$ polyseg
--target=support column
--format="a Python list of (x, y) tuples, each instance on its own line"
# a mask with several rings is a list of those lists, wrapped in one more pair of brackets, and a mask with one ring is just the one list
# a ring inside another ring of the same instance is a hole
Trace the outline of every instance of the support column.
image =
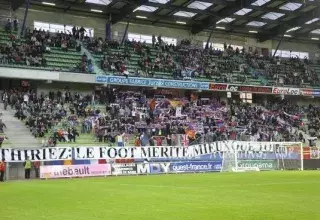
[(24, 36), (23, 35), (25, 29), (26, 21), (28, 13), (28, 10), (30, 6), (30, 0), (26, 0), (26, 7), (24, 17), (23, 24), (21, 29), (20, 36)]
[(113, 15), (109, 14), (109, 18), (106, 24), (106, 27), (105, 32), (106, 36), (105, 36), (108, 41), (112, 40), (113, 36), (112, 36), (111, 21), (111, 16)]
[(111, 23), (107, 23), (106, 26), (106, 38), (109, 42), (112, 38), (112, 36)]
[(208, 38), (206, 44), (205, 48), (208, 49), (209, 47), (209, 45), (212, 35), (214, 29), (212, 29)]
[(129, 26), (130, 22), (130, 19), (129, 19), (126, 26), (125, 31), (123, 35), (123, 36), (121, 43), (121, 47), (123, 45), (126, 38)]
[(286, 32), (284, 32), (281, 37), (280, 41), (279, 41), (275, 51), (272, 57), (273, 58), (274, 58), (281, 44), (283, 39)]

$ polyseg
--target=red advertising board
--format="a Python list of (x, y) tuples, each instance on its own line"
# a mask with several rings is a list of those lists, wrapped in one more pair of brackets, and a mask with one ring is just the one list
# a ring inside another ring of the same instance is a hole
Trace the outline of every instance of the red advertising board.
[(226, 91), (226, 90), (228, 86), (227, 84), (218, 84), (210, 83), (209, 88), (211, 90), (213, 90)]
[(313, 94), (313, 90), (311, 89), (302, 89), (300, 90), (301, 94), (301, 95), (306, 96), (312, 96)]
[(228, 89), (228, 91), (237, 92), (242, 92), (259, 93), (272, 93), (272, 87), (264, 87), (250, 86), (246, 86), (232, 85), (228, 85), (227, 91)]

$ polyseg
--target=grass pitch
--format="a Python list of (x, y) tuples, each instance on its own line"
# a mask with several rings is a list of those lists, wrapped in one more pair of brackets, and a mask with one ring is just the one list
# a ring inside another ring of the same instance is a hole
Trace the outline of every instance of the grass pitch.
[(297, 172), (290, 172), (226, 173), (219, 173), (149, 176), (135, 176), (81, 179), (13, 181), (0, 184), (0, 214), (3, 220), (57, 220), (61, 219), (72, 220), (200, 220), (212, 220), (216, 219), (227, 220), (290, 220), (294, 219), (301, 220), (320, 219), (320, 172), (315, 171)]

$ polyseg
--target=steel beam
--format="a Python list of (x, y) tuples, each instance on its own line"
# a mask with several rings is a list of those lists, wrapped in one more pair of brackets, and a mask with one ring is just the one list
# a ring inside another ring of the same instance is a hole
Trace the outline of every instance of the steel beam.
[(111, 23), (114, 24), (122, 20), (128, 16), (128, 15), (132, 14), (133, 10), (140, 6), (145, 4), (148, 3), (148, 0), (129, 0), (125, 6), (120, 9), (119, 13), (115, 14), (113, 14), (111, 19)]
[(196, 34), (210, 27), (215, 27), (217, 22), (222, 18), (227, 17), (232, 15), (240, 9), (252, 4), (252, 3), (256, 1), (257, 0), (239, 0), (234, 2), (233, 6), (229, 6), (216, 13), (216, 15), (213, 15), (209, 16), (201, 21), (203, 23), (200, 25), (193, 25), (191, 32), (194, 34)]
[(273, 38), (285, 32), (291, 28), (299, 26), (304, 26), (306, 22), (307, 22), (313, 19), (314, 18), (319, 16), (320, 12), (320, 7), (316, 7), (316, 8), (304, 14), (304, 16), (300, 16), (290, 20), (286, 22), (283, 22), (279, 25), (274, 28), (270, 29), (271, 34), (267, 35), (263, 34), (264, 35), (260, 34), (258, 36), (259, 41), (262, 42)]

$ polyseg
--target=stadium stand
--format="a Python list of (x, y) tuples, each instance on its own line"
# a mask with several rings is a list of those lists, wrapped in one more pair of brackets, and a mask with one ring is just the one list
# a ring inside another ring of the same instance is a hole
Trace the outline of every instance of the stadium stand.
[[(6, 20), (0, 32), (0, 65), (7, 67), (39, 70), (99, 74), (110, 76), (138, 77), (221, 83), (230, 83), (242, 85), (277, 86), (287, 86), (305, 88), (318, 87), (319, 81), (320, 67), (316, 62), (312, 62), (308, 57), (303, 58), (296, 56), (284, 58), (277, 56), (273, 57), (271, 53), (266, 54), (262, 51), (252, 50), (225, 43), (222, 48), (215, 48), (212, 43), (204, 46), (194, 45), (192, 40), (184, 39), (174, 43), (164, 40), (165, 37), (153, 35), (150, 43), (127, 38), (121, 42), (117, 39), (108, 39), (89, 37), (85, 27), (68, 27), (64, 24), (64, 30), (26, 29), (24, 35), (20, 36), (20, 25), (16, 17)], [(277, 105), (271, 108), (267, 104), (255, 106), (216, 102), (209, 98), (209, 109), (224, 109), (220, 123), (203, 121), (204, 130), (213, 132), (217, 139), (221, 140), (231, 138), (231, 130), (240, 129), (252, 140), (269, 140), (274, 139), (272, 132), (278, 126), (280, 134), (276, 134), (279, 140), (293, 140), (302, 130), (301, 111), (311, 121), (317, 124), (316, 116), (317, 112), (316, 107), (301, 108), (293, 110), (288, 108), (291, 102), (277, 101)], [(102, 130), (93, 126), (91, 117), (100, 118), (98, 111), (91, 106), (92, 97), (69, 94), (70, 100), (66, 102), (62, 98), (63, 91), (60, 95), (52, 96), (28, 94), (34, 96), (37, 101), (23, 104), (23, 93), (15, 94), (21, 98), (17, 105), (11, 102), (17, 109), (15, 116), (25, 122), (34, 137), (39, 138), (48, 137), (54, 144), (63, 142), (79, 133), (85, 133), (93, 129), (98, 142), (111, 139), (102, 137)], [(153, 97), (142, 92), (135, 97), (120, 90), (113, 98), (113, 106), (107, 106), (106, 116), (102, 116), (103, 121), (115, 120), (115, 113), (124, 112), (126, 116), (132, 115), (133, 104), (147, 110), (135, 110), (137, 114), (147, 114), (151, 124), (151, 129), (157, 122), (154, 117), (164, 116), (154, 109), (150, 109), (150, 103), (154, 102)], [(176, 97), (185, 105), (181, 111), (192, 120), (207, 114), (206, 109), (202, 109), (199, 103), (195, 107), (191, 106), (192, 101), (181, 95)], [(174, 117), (175, 113), (173, 106), (169, 104), (166, 96), (163, 101), (156, 100), (157, 104), (164, 104), (170, 111), (165, 117)], [(127, 99), (140, 99), (144, 96), (144, 103), (130, 102), (128, 110), (123, 102)], [(185, 124), (178, 124), (176, 134), (185, 135)], [(317, 130), (314, 125), (304, 131), (316, 135)], [(109, 132), (116, 132), (116, 136), (125, 132), (123, 127), (116, 126), (118, 130)], [(57, 126), (67, 134), (58, 136)], [(49, 116), (43, 117), (43, 110), (50, 111)], [(76, 122), (77, 126), (65, 125), (64, 121), (68, 124)], [(135, 136), (142, 131), (131, 132)], [(131, 125), (141, 120), (136, 121), (130, 121)], [(107, 128), (114, 125), (106, 123)], [(298, 119), (292, 121), (293, 116)], [(260, 128), (261, 123), (265, 128)], [(77, 130), (71, 131), (76, 126)], [(198, 111), (198, 115), (192, 114)]]
[(119, 42), (115, 41), (108, 42), (98, 39), (86, 42), (89, 51), (93, 52), (96, 62), (106, 74), (116, 74), (159, 78), (166, 79), (197, 80), (203, 81), (226, 82), (255, 85), (280, 85), (307, 87), (313, 87), (319, 84), (319, 78), (316, 71), (317, 65), (311, 66), (308, 59), (301, 60), (299, 57), (284, 59), (277, 57), (274, 58), (256, 53), (256, 54), (247, 53), (244, 49), (234, 48), (230, 45), (224, 44), (224, 51), (216, 50), (212, 48), (204, 49), (195, 48), (191, 45), (182, 44), (178, 46), (170, 45), (161, 41), (161, 36), (158, 36), (160, 41), (151, 45), (141, 42), (131, 41), (127, 40), (124, 46), (120, 46)]
[[(6, 219), (101, 219), (107, 215), (110, 219), (149, 219), (148, 213), (154, 213), (154, 219), (212, 219), (213, 214), (218, 219), (290, 219), (319, 219), (317, 188), (318, 176), (315, 170), (320, 170), (320, 37), (320, 1), (307, 0), (110, 0), (0, 0), (0, 172), (1, 210)], [(233, 172), (225, 176), (219, 172)], [(64, 179), (54, 181), (48, 179)]]
[(258, 77), (249, 73), (249, 67), (245, 60), (244, 54), (241, 54), (238, 48), (233, 49), (230, 45), (224, 52), (212, 49), (207, 50), (194, 48), (190, 45), (182, 44), (178, 47), (161, 42), (161, 36), (159, 36), (160, 41), (151, 46), (143, 42), (126, 41), (124, 46), (120, 46), (118, 42), (104, 42), (100, 39), (87, 42), (89, 50), (93, 52), (97, 63), (107, 74), (114, 73), (130, 74), (130, 76), (135, 76), (152, 77), (166, 79), (199, 80), (204, 81), (227, 82), (257, 84), (262, 84)]
[[(0, 146), (3, 148), (11, 148), (9, 147), (18, 148), (26, 148), (26, 146), (29, 148), (33, 148), (40, 147), (40, 143), (31, 136), (29, 131), (28, 130), (21, 121), (14, 117), (14, 111), (9, 109), (6, 111), (2, 111), (2, 115), (1, 120), (5, 123), (6, 127), (5, 129), (4, 127), (4, 133), (2, 134), (0, 140), (2, 144), (2, 142), (4, 143)], [(1, 103), (0, 108), (3, 109), (3, 103), (2, 105)], [(28, 143), (27, 145), (25, 144)]]
[[(15, 31), (11, 33), (11, 25), (9, 30), (1, 30), (0, 65), (18, 68), (28, 68), (54, 71), (77, 72), (86, 73), (103, 72), (107, 74), (124, 74), (132, 76), (138, 76), (168, 79), (195, 80), (221, 82), (229, 82), (241, 84), (260, 85), (286, 85), (306, 87), (315, 87), (319, 82), (316, 64), (310, 65), (310, 61), (297, 58), (283, 59), (270, 57), (247, 53), (244, 49), (234, 48), (230, 45), (225, 44), (225, 51), (216, 50), (212, 48), (204, 49), (195, 48), (183, 42), (180, 46), (169, 45), (161, 41), (161, 36), (157, 37), (159, 41), (150, 46), (146, 43), (126, 40), (124, 47), (116, 41), (104, 41), (100, 39), (92, 40), (87, 37), (83, 37), (86, 46), (94, 55), (83, 53), (82, 44), (76, 34), (66, 34), (60, 33), (55, 36), (46, 32), (37, 30), (29, 31), (24, 38), (19, 39)], [(93, 61), (87, 57), (92, 57), (100, 69), (95, 71)]]
[(91, 73), (93, 69), (89, 59), (88, 61), (86, 54), (81, 54), (81, 48), (80, 43), (77, 43), (76, 37), (61, 33), (54, 36), (48, 32), (34, 30), (30, 30), (26, 33), (24, 38), (19, 38), (16, 31), (11, 31), (11, 24), (10, 29), (4, 30), (0, 30), (0, 65), (3, 66), (18, 68), (34, 69), (51, 71), (55, 71)]
[[(159, 132), (163, 133), (157, 143), (168, 139), (168, 135), (178, 135), (173, 139), (186, 140), (191, 143), (202, 143), (211, 140), (225, 140), (230, 139), (264, 141), (296, 141), (305, 139), (300, 128), (301, 118), (299, 111), (284, 110), (287, 103), (281, 103), (270, 113), (271, 109), (262, 110), (263, 106), (233, 105), (227, 107), (209, 99), (207, 109), (200, 107), (204, 104), (196, 102), (198, 107), (193, 107), (192, 102), (183, 99), (179, 100), (184, 106), (180, 116), (176, 119), (175, 110), (168, 99), (157, 101), (145, 98), (146, 94), (141, 93), (133, 97), (131, 93), (119, 93), (114, 96), (114, 104), (107, 112), (108, 116), (101, 116), (99, 110), (91, 109), (91, 96), (82, 97), (78, 94), (71, 96), (69, 91), (64, 91), (56, 96), (52, 95), (46, 96), (42, 94), (37, 99), (35, 94), (27, 94), (34, 96), (37, 101), (24, 105), (22, 93), (15, 94), (20, 98), (19, 104), (10, 102), (17, 110), (15, 116), (26, 124), (35, 138), (41, 138), (37, 141), (29, 141), (35, 146), (41, 141), (43, 146), (53, 146), (76, 139), (81, 134), (90, 133), (94, 130), (93, 136), (87, 136), (91, 144), (95, 139), (99, 142), (110, 141), (112, 145), (116, 144), (116, 137), (123, 134), (130, 136), (129, 143), (139, 143), (143, 145), (155, 145), (154, 140), (159, 136)], [(93, 57), (106, 74), (123, 75), (127, 77), (139, 76), (170, 79), (212, 81), (219, 82), (258, 85), (266, 84), (308, 86), (312, 83), (316, 85), (318, 81), (316, 73), (308, 67), (308, 60), (301, 61), (297, 58), (283, 60), (249, 54), (242, 50), (225, 45), (225, 51), (218, 51), (211, 48), (205, 49), (194, 48), (190, 45), (183, 44), (179, 46), (169, 45), (158, 42), (153, 45), (132, 41), (126, 41), (125, 46), (121, 46), (117, 41), (92, 40), (86, 37), (85, 45), (93, 53)], [(15, 35), (4, 31), (0, 33), (6, 44), (2, 51), (2, 64), (20, 68), (37, 68), (35, 69), (87, 72), (88, 57), (80, 54), (82, 42), (76, 41), (77, 37), (62, 34), (52, 38), (48, 33), (34, 30), (29, 32), (25, 39), (16, 42)], [(18, 62), (12, 50), (8, 46), (8, 42), (17, 43), (17, 49), (29, 47), (35, 49), (38, 37), (46, 39), (40, 47), (47, 48), (32, 58), (43, 56), (37, 61), (33, 60), (33, 64), (22, 56), (22, 62)], [(307, 133), (314, 137), (319, 130), (315, 126), (309, 126)], [(315, 111), (313, 107), (309, 107), (308, 119), (319, 123), (314, 119)], [(161, 123), (166, 128), (161, 131), (154, 131), (155, 124)], [(133, 102), (125, 103), (127, 99), (140, 99), (145, 96), (144, 102)], [(165, 108), (152, 109), (150, 105), (154, 102), (159, 105), (165, 105)], [(198, 119), (208, 114), (208, 110), (212, 110), (213, 118), (207, 117), (202, 120)], [(147, 116), (137, 120), (125, 119), (131, 117), (135, 118), (136, 114)], [(196, 132), (194, 126), (198, 126), (197, 119), (201, 125), (201, 129)], [(78, 63), (78, 68), (67, 69), (70, 65)], [(140, 129), (130, 129), (131, 126), (140, 127)], [(99, 120), (101, 125), (93, 125)], [(10, 118), (5, 120), (14, 124)], [(170, 113), (162, 114), (167, 109)], [(274, 127), (279, 129), (274, 134)], [(217, 113), (221, 118), (215, 118)], [(66, 37), (70, 40), (63, 42)], [(70, 46), (64, 48), (65, 43)], [(136, 109), (141, 106), (142, 111)], [(298, 117), (293, 120), (291, 116)], [(192, 68), (187, 67), (191, 63)]]
[[(170, 145), (209, 143), (214, 141), (231, 140), (254, 141), (306, 141), (304, 136), (302, 119), (306, 116), (309, 121), (306, 132), (313, 136), (318, 136), (318, 109), (311, 106), (306, 108), (297, 106), (290, 102), (282, 100), (274, 100), (271, 109), (269, 103), (251, 106), (250, 104), (233, 103), (228, 105), (216, 98), (204, 98), (198, 97), (194, 94), (190, 97), (172, 98), (163, 96), (156, 98), (150, 97), (150, 92), (124, 91), (113, 89), (107, 91), (107, 97), (100, 93), (89, 95), (73, 94), (67, 89), (56, 93), (42, 94), (38, 97), (32, 92), (23, 93), (14, 91), (8, 93), (9, 105), (16, 109), (15, 114), (16, 119), (9, 118), (11, 110), (5, 111), (4, 119), (12, 125), (10, 140), (17, 140), (11, 138), (12, 134), (18, 132), (18, 128), (22, 130), (17, 118), (25, 124), (36, 139), (29, 141), (35, 145), (36, 140), (44, 146), (54, 146), (65, 143), (89, 144), (106, 143), (113, 145), (119, 144), (118, 138), (125, 137), (127, 145), (133, 143), (138, 146)], [(95, 106), (96, 102), (107, 103), (106, 111), (102, 110), (101, 105)]]

